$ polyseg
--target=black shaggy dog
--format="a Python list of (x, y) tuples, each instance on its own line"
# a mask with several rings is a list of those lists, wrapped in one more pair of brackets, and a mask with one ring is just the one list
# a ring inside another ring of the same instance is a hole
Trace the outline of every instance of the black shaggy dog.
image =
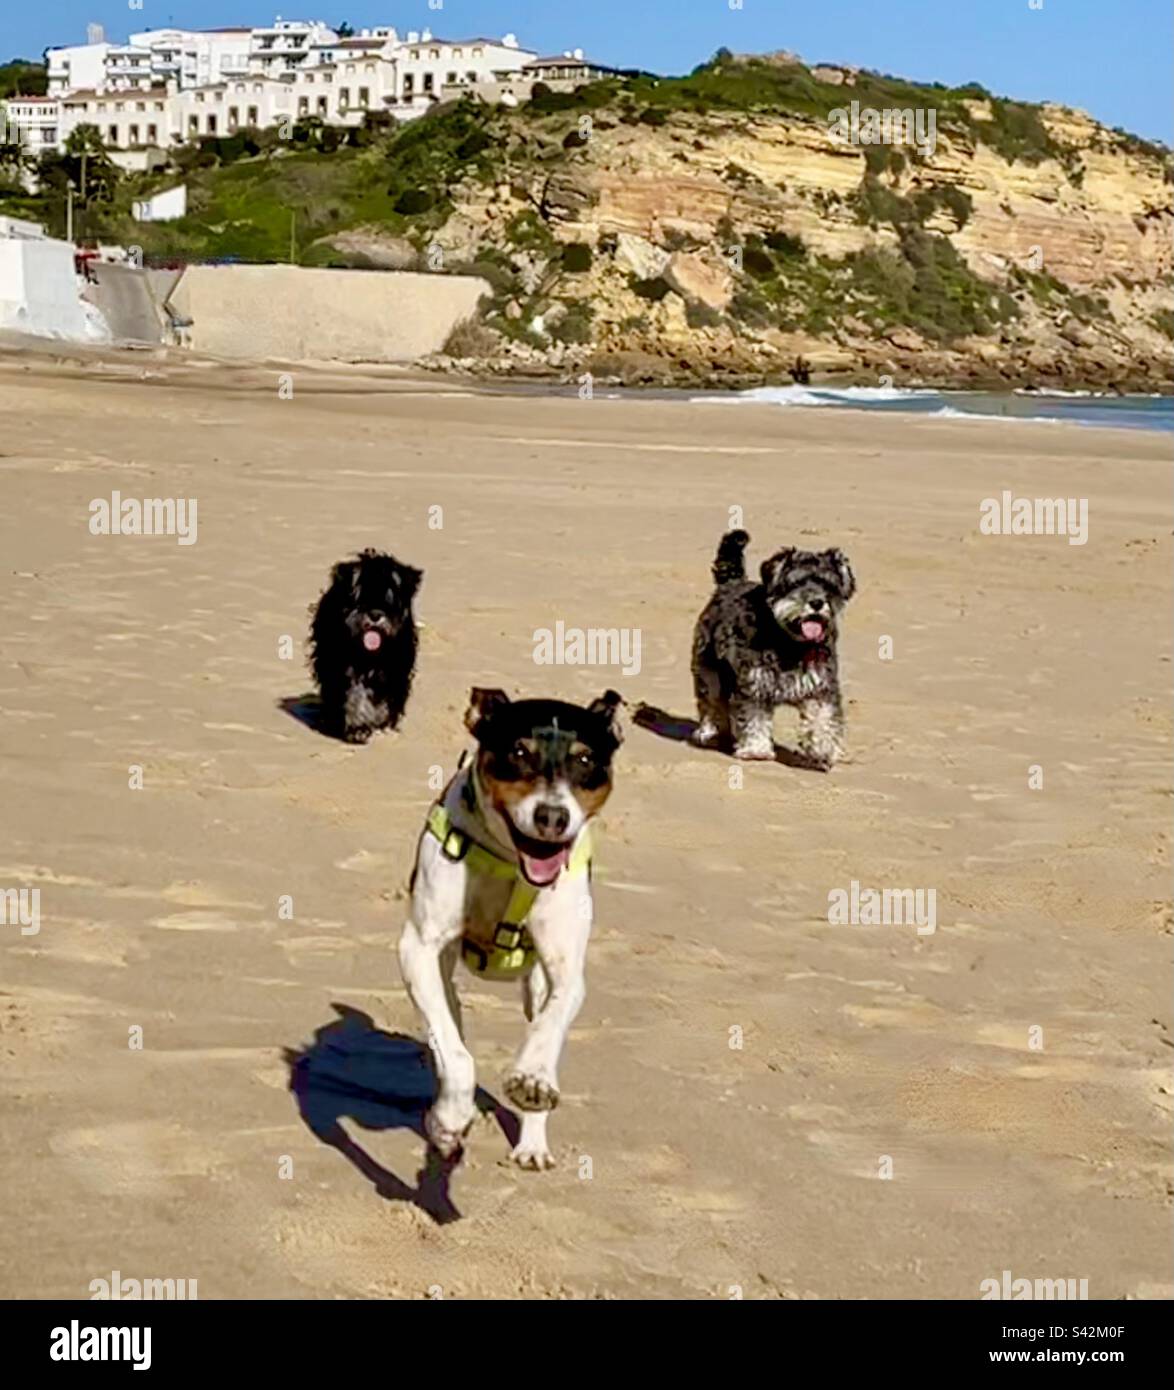
[(762, 562), (758, 584), (747, 578), (743, 556), (750, 537), (738, 529), (723, 536), (712, 567), (715, 590), (696, 624), (692, 664), (700, 721), (693, 740), (702, 746), (730, 746), (738, 759), (774, 759), (772, 720), (775, 708), (785, 703), (798, 709), (801, 751), (816, 765), (828, 769), (842, 753), (843, 715), (837, 651), (839, 612), (855, 591), (855, 578), (846, 556), (838, 549), (813, 552), (787, 547)]
[(396, 728), (402, 716), (410, 690), (416, 660), (417, 635), (410, 604), (424, 573), (390, 556), (370, 549), (334, 566), (329, 587), (317, 603), (312, 622), (310, 662), (321, 695), (321, 729), (353, 743), (365, 743), (376, 730)]

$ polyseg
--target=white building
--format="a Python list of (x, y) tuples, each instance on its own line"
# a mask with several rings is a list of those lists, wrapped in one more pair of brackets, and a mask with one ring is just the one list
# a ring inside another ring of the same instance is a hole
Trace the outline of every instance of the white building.
[(170, 28), (145, 31), (130, 35), (130, 44), (152, 53), (152, 75), (156, 82), (163, 83), (173, 79), (181, 89), (214, 83), (247, 70), (252, 29), (245, 27), (227, 27), (200, 31)]
[(14, 97), (0, 103), (0, 137), (5, 136), (14, 143), (23, 145), (29, 154), (35, 156), (56, 150), (63, 139), (62, 126), (63, 118), (59, 100), (49, 96)]
[(393, 26), (379, 26), (344, 38), (323, 22), (278, 19), (268, 28), (225, 27), (202, 31), (168, 28), (133, 33), (128, 44), (101, 42), (49, 50), (50, 95), (35, 112), (32, 98), (18, 103), (17, 125), (36, 149), (61, 148), (70, 132), (83, 122), (96, 126), (109, 150), (127, 152), (169, 148), (190, 140), (315, 117), (330, 125), (354, 127), (370, 112), (388, 112), (397, 120), (410, 120), (441, 99), (505, 88), (525, 97), (536, 80), (572, 85), (604, 72), (583, 59), (580, 51), (547, 60), (520, 46), (513, 33), (500, 38), (440, 39), (426, 29), (400, 34)]
[(248, 60), (249, 71), (265, 76), (276, 77), (296, 73), (313, 60), (315, 46), (340, 40), (337, 32), (321, 21), (288, 21), (278, 16), (271, 27), (251, 30)]
[(496, 72), (518, 72), (538, 55), (533, 51), (521, 49), (514, 34), (507, 34), (501, 40), (480, 37), (463, 40), (445, 40), (434, 37), (428, 29), (421, 32), (410, 31), (393, 49), (399, 69), (398, 104), (410, 107), (423, 107), (440, 98), (445, 88), (457, 89), (493, 80)]
[(579, 86), (617, 75), (618, 70), (593, 62), (585, 57), (581, 48), (558, 55), (541, 57), (525, 54), (527, 60), (519, 66), (500, 67), (487, 77), (479, 76), (476, 83), (446, 84), (442, 91), (443, 98), (448, 99), (461, 95), (460, 87), (464, 85), (469, 95), (491, 104), (501, 103), (512, 104), (531, 99), (534, 87), (540, 83), (551, 91), (570, 92)]
[(47, 49), (48, 79), (48, 94), (52, 96), (83, 88), (96, 88), (104, 85), (106, 74), (105, 62), (107, 54), (114, 45), (104, 42)]
[(153, 222), (173, 220), (184, 217), (187, 210), (187, 189), (185, 185), (180, 185), (159, 192), (148, 198), (136, 201), (132, 205), (132, 215), (138, 222)]
[(172, 130), (173, 115), (169, 103), (175, 94), (166, 87), (94, 91), (90, 90), (75, 91), (61, 98), (61, 144), (78, 125), (88, 124), (96, 127), (104, 145), (111, 150), (132, 150), (148, 147), (165, 148), (175, 143)]

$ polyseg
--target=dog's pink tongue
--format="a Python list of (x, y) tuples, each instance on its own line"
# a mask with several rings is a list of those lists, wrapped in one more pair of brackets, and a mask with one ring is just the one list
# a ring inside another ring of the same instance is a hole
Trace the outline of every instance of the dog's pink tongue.
[(808, 640), (818, 640), (822, 638), (824, 631), (824, 624), (819, 619), (808, 619), (801, 622), (801, 632), (803, 637)]
[(519, 850), (519, 855), (525, 877), (534, 885), (545, 886), (553, 882), (569, 859), (569, 846), (565, 846), (555, 854), (548, 857), (540, 858), (529, 855)]
[(378, 650), (381, 644), (382, 639), (380, 633), (373, 629), (369, 629), (363, 635), (363, 644), (366, 649), (370, 651)]

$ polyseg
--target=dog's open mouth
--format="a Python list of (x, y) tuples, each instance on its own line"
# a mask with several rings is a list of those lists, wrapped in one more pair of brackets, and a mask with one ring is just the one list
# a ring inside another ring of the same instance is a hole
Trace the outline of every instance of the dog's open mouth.
[(550, 886), (568, 862), (571, 848), (570, 842), (554, 843), (537, 840), (523, 834), (507, 821), (524, 876), (533, 886), (540, 887)]
[(800, 623), (800, 633), (804, 640), (815, 642), (822, 641), (827, 631), (826, 622), (822, 618), (810, 616), (803, 619)]
[(377, 630), (372, 628), (365, 631), (362, 637), (362, 643), (366, 650), (373, 652), (378, 650), (382, 643), (382, 636)]

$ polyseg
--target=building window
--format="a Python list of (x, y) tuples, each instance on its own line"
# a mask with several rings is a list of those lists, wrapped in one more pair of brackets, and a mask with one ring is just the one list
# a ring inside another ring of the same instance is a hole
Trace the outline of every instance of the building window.
[(404, 75), (403, 88), (403, 95), (407, 100), (412, 97), (414, 89), (414, 76), (410, 72)]
[(340, 111), (345, 111), (349, 105), (350, 97), (350, 93), (349, 88), (344, 87), (340, 89), (338, 103)]
[(410, 55), (413, 60), (419, 60), (420, 56), (420, 50), (412, 50)]
[(319, 97), (317, 100), (317, 114), (324, 119), (328, 117), (328, 99), (325, 97)]
[(360, 86), (358, 96), (358, 105), (363, 108), (367, 108), (370, 103), (370, 95), (369, 88)]
[(446, 76), (446, 83), (450, 85), (456, 84), (458, 80), (458, 74), (455, 72), (449, 72)]
[(137, 102), (135, 109), (139, 111), (146, 111), (146, 106), (144, 102)]
[(252, 89), (254, 93), (260, 93), (263, 89), (262, 84), (260, 83), (253, 83)]
[(108, 128), (108, 141), (113, 146), (117, 146), (118, 142), (118, 129), (117, 125), (111, 124)]
[(297, 113), (299, 118), (308, 115), (308, 98), (302, 95), (298, 100), (298, 104)]
[(452, 51), (452, 56), (455, 58), (459, 58), (463, 56), (463, 50), (459, 47), (455, 47)]
[(433, 90), (433, 74), (429, 73), (425, 73), (423, 77), (423, 89), (425, 93), (431, 93)]
[(153, 146), (158, 144), (157, 126), (154, 124), (149, 124), (147, 128), (147, 143)]
[(372, 63), (366, 63), (364, 68), (365, 72), (372, 73), (375, 71), (375, 65)]
[(258, 125), (258, 108), (255, 106), (249, 106), (247, 110), (247, 115), (248, 123), (252, 126)]
[(323, 75), (323, 79), (324, 83), (329, 84), (333, 84), (333, 74), (328, 73)]
[(305, 80), (307, 84), (314, 84), (315, 79), (313, 74), (305, 74)]
[(438, 61), (441, 55), (438, 48), (429, 49), (429, 58)]
[(164, 111), (164, 103), (161, 101), (156, 101), (154, 104), (154, 110), (159, 111)]
[(229, 131), (234, 131), (238, 128), (239, 122), (239, 112), (238, 108), (234, 106), (229, 108), (228, 115), (228, 127)]
[(216, 134), (217, 130), (217, 116), (214, 114), (209, 114), (207, 118), (207, 132), (210, 134)]
[(477, 47), (472, 50), (472, 57), (477, 58), (482, 57), (483, 51), (480, 47)]
[(198, 133), (198, 117), (192, 114), (188, 119), (188, 124), (189, 132), (193, 134)]
[(131, 124), (129, 128), (129, 144), (136, 147), (139, 143), (139, 126), (136, 124)]
[(470, 83), (476, 83), (478, 80), (478, 74), (474, 71), (471, 70), (466, 73), (466, 80)]

